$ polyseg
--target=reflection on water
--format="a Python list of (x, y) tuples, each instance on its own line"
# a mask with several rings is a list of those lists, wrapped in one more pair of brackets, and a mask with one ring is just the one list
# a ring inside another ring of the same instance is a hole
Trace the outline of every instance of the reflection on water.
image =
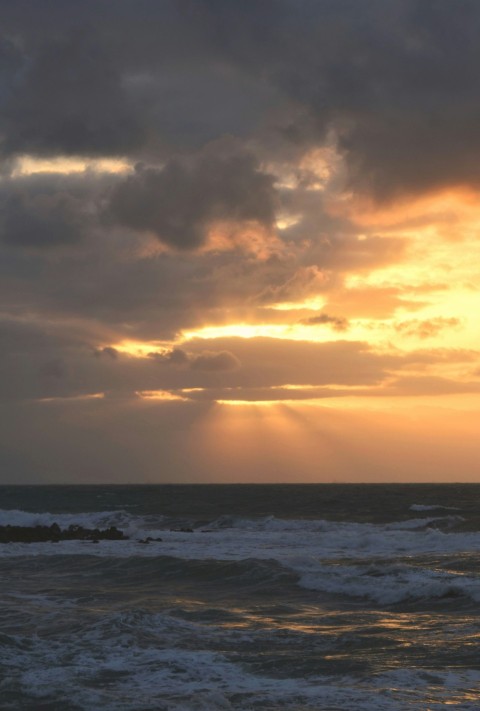
[[(417, 489), (403, 499), (404, 512), (398, 517), (398, 499), (381, 515), (387, 522), (358, 523), (358, 502), (330, 503), (336, 519), (266, 516), (239, 517), (226, 508), (214, 519), (206, 514), (220, 504), (212, 502), (190, 519), (185, 512), (199, 506), (198, 499), (183, 502), (184, 512), (172, 491), (165, 510), (152, 502), (151, 489), (133, 490), (130, 505), (143, 509), (141, 513), (118, 507), (130, 489), (122, 491), (106, 491), (111, 506), (97, 510), (98, 490), (91, 508), (80, 511), (83, 523), (106, 526), (121, 520), (128, 527), (129, 541), (60, 544), (8, 545), (0, 549), (0, 711), (216, 711), (222, 709), (274, 711), (405, 711), (437, 711), (450, 705), (469, 711), (480, 709), (480, 533), (458, 531), (445, 525), (445, 511), (435, 518), (429, 508), (436, 491)], [(308, 509), (321, 492), (298, 488), (292, 512)], [(39, 517), (71, 522), (72, 511), (50, 514), (45, 503)], [(283, 486), (271, 496), (272, 506), (286, 506)], [(163, 540), (147, 546), (138, 542), (155, 530)], [(1, 512), (1, 516), (30, 516), (17, 500), (14, 513)], [(381, 514), (374, 503), (364, 509), (379, 520)], [(231, 493), (231, 509), (246, 505), (241, 502)], [(409, 511), (412, 503), (425, 507), (425, 513)], [(451, 504), (461, 509), (465, 491)], [(392, 492), (382, 494), (384, 507)], [(51, 495), (59, 502), (65, 491)], [(340, 495), (328, 489), (326, 498)]]

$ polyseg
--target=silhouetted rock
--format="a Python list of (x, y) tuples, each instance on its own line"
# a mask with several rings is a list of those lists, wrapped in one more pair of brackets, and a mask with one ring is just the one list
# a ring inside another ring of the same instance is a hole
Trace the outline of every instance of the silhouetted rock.
[(160, 542), (163, 540), (160, 538), (154, 538), (150, 536), (149, 536), (144, 539), (138, 539), (138, 542), (142, 544), (148, 544), (151, 542)]
[(192, 528), (182, 527), (181, 528), (175, 529), (169, 529), (173, 532), (178, 532), (193, 533), (193, 529)]
[(54, 523), (50, 526), (27, 526), (29, 527), (5, 525), (7, 526), (0, 526), (0, 543), (19, 542), (25, 543), (42, 542), (57, 542), (67, 540), (83, 540), (95, 542), (102, 540), (125, 540), (129, 538), (124, 535), (122, 531), (113, 526), (107, 529), (102, 530), (96, 529), (90, 529), (77, 525), (71, 525), (66, 529), (61, 529), (57, 523)]

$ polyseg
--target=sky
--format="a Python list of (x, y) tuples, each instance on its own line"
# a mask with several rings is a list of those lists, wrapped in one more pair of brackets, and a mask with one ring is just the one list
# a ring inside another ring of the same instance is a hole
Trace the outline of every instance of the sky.
[(474, 0), (52, 0), (0, 0), (0, 483), (311, 482), (480, 481), (480, 351), (478, 315), (480, 311), (480, 2)]

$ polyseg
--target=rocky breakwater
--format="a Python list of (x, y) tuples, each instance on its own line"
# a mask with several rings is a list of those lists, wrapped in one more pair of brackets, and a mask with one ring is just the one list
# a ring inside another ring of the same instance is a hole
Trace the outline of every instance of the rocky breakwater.
[(113, 526), (106, 529), (91, 529), (76, 525), (71, 525), (65, 529), (61, 529), (58, 524), (54, 523), (50, 526), (16, 526), (10, 525), (0, 526), (0, 543), (23, 543), (56, 542), (72, 540), (82, 540), (94, 542), (98, 542), (101, 540), (127, 540), (128, 538), (122, 531)]

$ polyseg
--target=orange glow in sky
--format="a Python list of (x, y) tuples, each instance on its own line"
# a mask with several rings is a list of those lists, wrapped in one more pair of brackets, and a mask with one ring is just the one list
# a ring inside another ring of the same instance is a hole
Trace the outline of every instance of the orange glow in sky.
[[(445, 478), (457, 452), (462, 477), (471, 478), (474, 451), (480, 460), (480, 440), (469, 423), (480, 409), (480, 163), (476, 76), (475, 41), (458, 42), (471, 25), (453, 3), (426, 3), (418, 12), (402, 1), (388, 22), (374, 1), (363, 9), (361, 23), (329, 1), (309, 4), (308, 19), (294, 3), (280, 3), (258, 34), (256, 2), (237, 15), (239, 3), (219, 3), (219, 13), (201, 7), (198, 24), (158, 2), (159, 26), (182, 41), (151, 42), (147, 11), (111, 24), (100, 17), (92, 34), (69, 13), (55, 13), (55, 24), (13, 9), (7, 13), (2, 100), (0, 203), (1, 310), (0, 317), (0, 405), (16, 427), (0, 436), (10, 472), (20, 460), (30, 482), (35, 461), (44, 462), (42, 476), (63, 479), (55, 453), (57, 428), (64, 426), (65, 456), (78, 470), (79, 452), (98, 451), (98, 472), (126, 469), (128, 456), (141, 459), (153, 478), (216, 480), (351, 480)], [(222, 27), (235, 27), (235, 49), (217, 39)], [(24, 443), (38, 431), (38, 449), (27, 459)], [(161, 474), (153, 464), (157, 460), (169, 462)], [(386, 471), (390, 450), (399, 460)], [(467, 12), (480, 21), (472, 1)], [(43, 458), (50, 435), (51, 457)], [(47, 427), (42, 412), (53, 418)]]

